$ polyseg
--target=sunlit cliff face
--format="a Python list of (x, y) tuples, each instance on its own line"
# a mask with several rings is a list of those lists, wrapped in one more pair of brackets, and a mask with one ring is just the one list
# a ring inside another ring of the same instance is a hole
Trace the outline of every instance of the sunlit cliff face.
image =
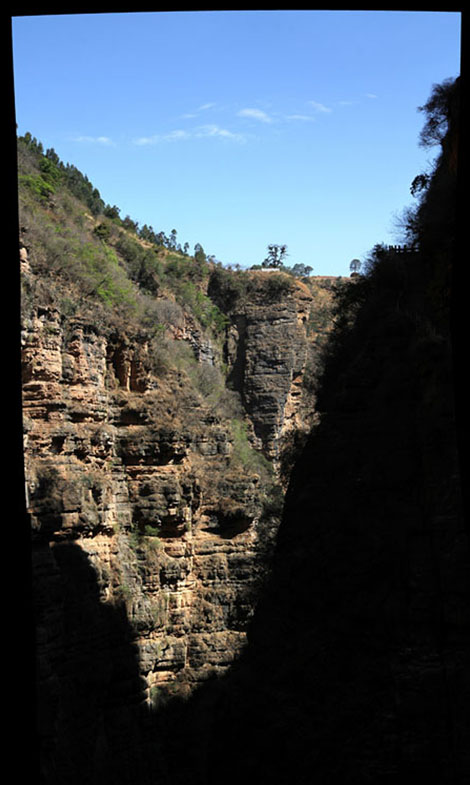
[[(32, 296), (25, 305), (22, 331), (24, 451), (27, 501), (32, 527), (40, 704), (48, 719), (40, 724), (46, 766), (68, 778), (71, 765), (86, 778), (94, 768), (87, 753), (78, 765), (76, 749), (91, 750), (107, 744), (118, 759), (139, 744), (130, 729), (142, 712), (153, 713), (173, 699), (186, 698), (209, 679), (222, 676), (246, 647), (247, 628), (266, 578), (282, 505), (278, 468), (283, 438), (305, 427), (311, 415), (310, 392), (301, 387), (304, 371), (315, 350), (316, 333), (306, 329), (314, 298), (308, 287), (298, 284), (273, 302), (244, 300), (230, 314), (222, 344), (211, 341), (191, 314), (168, 329), (167, 345), (180, 354), (177, 368), (165, 356), (152, 366), (153, 342), (122, 328), (104, 329), (83, 316), (67, 316), (55, 305), (37, 304)], [(22, 263), (25, 282), (33, 292), (38, 278), (29, 250), (23, 245)], [(105, 717), (117, 710), (130, 733), (124, 741)], [(223, 356), (232, 389), (214, 388), (224, 379), (217, 365)], [(94, 738), (91, 727), (101, 726)]]

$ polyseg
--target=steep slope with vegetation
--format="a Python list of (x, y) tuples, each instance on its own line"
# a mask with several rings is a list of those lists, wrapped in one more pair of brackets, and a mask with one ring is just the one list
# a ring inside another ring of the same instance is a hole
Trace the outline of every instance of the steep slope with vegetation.
[(88, 179), (28, 134), (18, 140), (22, 330), (24, 450), (27, 506), (32, 525), (34, 608), (37, 647), (39, 731), (44, 782), (145, 782), (154, 770), (153, 752), (145, 753), (155, 713), (173, 697), (185, 698), (206, 680), (221, 676), (245, 648), (247, 627), (269, 569), (270, 556), (295, 448), (305, 437), (314, 415), (315, 383), (330, 322), (331, 293), (327, 286), (282, 271), (235, 271), (222, 268), (197, 245), (192, 256), (176, 242), (175, 230), (168, 236), (119, 217), (119, 208), (106, 205)]

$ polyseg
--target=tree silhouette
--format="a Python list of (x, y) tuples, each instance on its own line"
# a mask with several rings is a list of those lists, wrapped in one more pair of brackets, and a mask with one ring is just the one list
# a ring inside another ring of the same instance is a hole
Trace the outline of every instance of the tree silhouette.
[(287, 246), (285, 245), (270, 244), (267, 248), (268, 252), (267, 256), (262, 263), (262, 267), (267, 268), (280, 268), (283, 264), (284, 259), (287, 255)]
[(304, 277), (308, 277), (313, 270), (313, 269), (310, 265), (306, 265), (301, 263), (296, 263), (291, 269), (292, 274), (297, 276)]
[(458, 91), (458, 80), (451, 79), (447, 79), (439, 84), (434, 84), (431, 94), (427, 102), (422, 106), (418, 107), (418, 110), (426, 113), (427, 117), (426, 121), (420, 133), (419, 140), (420, 146), (427, 148), (441, 143), (447, 131), (449, 122), (453, 96)]

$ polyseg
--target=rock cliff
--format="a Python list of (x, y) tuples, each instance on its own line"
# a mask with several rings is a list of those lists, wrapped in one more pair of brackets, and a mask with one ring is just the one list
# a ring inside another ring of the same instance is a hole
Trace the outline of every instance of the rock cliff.
[[(314, 297), (308, 287), (297, 283), (264, 305), (259, 291), (228, 312), (224, 339), (217, 347), (189, 312), (160, 338), (183, 362), (164, 364), (147, 332), (99, 325), (85, 316), (65, 315), (58, 306), (29, 297), (24, 309), (22, 334), (24, 451), (27, 507), (32, 524), (34, 605), (37, 642), (39, 727), (43, 772), (47, 783), (90, 781), (125, 780), (123, 770), (145, 747), (145, 721), (171, 698), (186, 698), (205, 681), (221, 676), (245, 648), (248, 625), (267, 574), (281, 507), (271, 499), (273, 488), (282, 497), (276, 467), (283, 435), (306, 427), (312, 396), (300, 383), (319, 334), (306, 328)], [(34, 291), (39, 279), (24, 245), (20, 252), (24, 285)], [(230, 385), (217, 400), (212, 393), (214, 377), (219, 382), (222, 355)], [(144, 757), (129, 770), (129, 781), (146, 782)]]
[(287, 297), (274, 304), (266, 303), (258, 296), (258, 302), (247, 302), (243, 308), (234, 308), (231, 313), (232, 324), (226, 346), (226, 355), (231, 368), (231, 378), (236, 389), (240, 391), (246, 409), (253, 423), (256, 442), (269, 458), (276, 460), (279, 456), (280, 437), (289, 429), (300, 427), (304, 424), (300, 414), (300, 405), (302, 378), (308, 356), (308, 343), (306, 339), (306, 326), (312, 302), (312, 292), (306, 287), (298, 283), (294, 297)]

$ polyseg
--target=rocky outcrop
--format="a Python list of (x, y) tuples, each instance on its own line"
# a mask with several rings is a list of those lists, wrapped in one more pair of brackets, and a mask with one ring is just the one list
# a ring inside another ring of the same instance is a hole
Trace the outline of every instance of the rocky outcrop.
[(305, 424), (301, 414), (302, 390), (302, 380), (308, 356), (307, 323), (313, 299), (311, 290), (297, 281), (288, 294), (271, 302), (259, 294), (230, 310), (232, 324), (228, 334), (225, 350), (232, 384), (240, 393), (252, 421), (257, 445), (274, 462), (279, 458), (280, 439), (289, 430)]

